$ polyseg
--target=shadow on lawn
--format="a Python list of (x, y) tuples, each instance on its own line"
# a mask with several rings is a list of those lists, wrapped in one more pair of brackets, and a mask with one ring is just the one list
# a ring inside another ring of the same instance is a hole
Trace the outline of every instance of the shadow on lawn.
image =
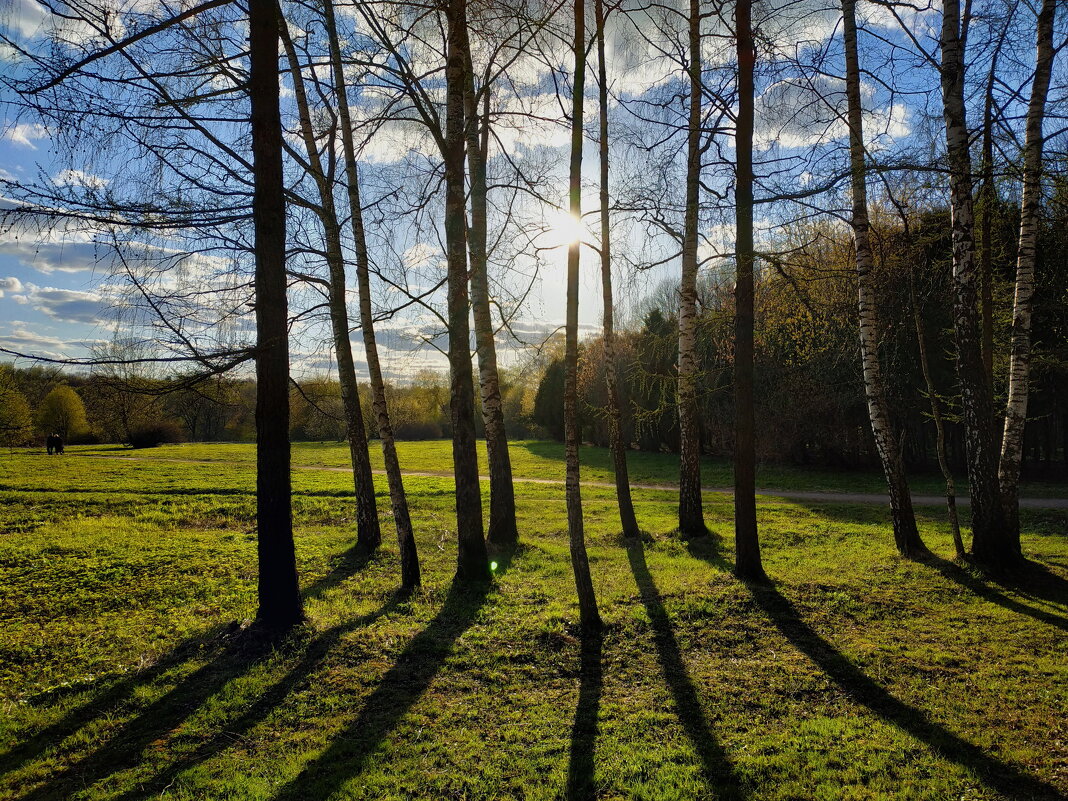
[[(274, 801), (314, 801), (329, 797), (348, 781), (361, 773), (368, 758), (427, 689), (451, 652), (456, 641), (470, 627), (493, 587), (489, 582), (469, 587), (462, 586), (454, 582), (441, 609), (432, 621), (411, 640), (364, 703), (359, 715), (342, 731), (336, 734), (326, 749), (307, 762), (301, 772), (282, 787)], [(511, 553), (499, 557), (499, 572), (506, 569)]]
[(603, 632), (583, 632), (581, 642), (580, 669), (580, 688), (571, 735), (567, 790), (567, 801), (583, 801), (596, 798), (594, 753), (598, 728), (598, 718), (603, 678), (602, 666)]
[(1058, 799), (1064, 798), (1058, 789), (1023, 771), (994, 757), (930, 719), (924, 711), (907, 705), (865, 674), (836, 649), (801, 618), (792, 604), (773, 586), (749, 586), (753, 599), (790, 643), (815, 663), (851, 700), (924, 743), (934, 752), (976, 774), (980, 781), (1005, 798)]
[[(38, 801), (51, 798), (65, 798), (72, 788), (86, 786), (136, 763), (144, 748), (170, 731), (228, 682), (246, 672), (248, 667), (270, 650), (273, 644), (249, 634), (235, 623), (227, 626), (216, 626), (206, 633), (182, 642), (149, 667), (115, 683), (88, 702), (0, 756), (0, 774), (6, 774), (41, 756), (48, 747), (60, 744), (86, 726), (126, 704), (141, 687), (146, 687), (169, 672), (210, 652), (214, 652), (210, 660), (182, 679), (171, 689), (122, 726), (101, 747), (51, 776), (47, 782), (22, 797), (22, 801)], [(317, 597), (363, 568), (373, 556), (354, 548), (340, 555), (328, 573), (305, 589), (304, 598)], [(365, 625), (385, 612), (385, 608), (352, 625)], [(387, 603), (387, 608), (395, 604), (395, 599)], [(328, 632), (313, 641), (313, 645)]]
[[(627, 551), (631, 569), (637, 583), (641, 599), (651, 622), (656, 650), (664, 676), (667, 681), (681, 723), (694, 749), (701, 760), (705, 779), (717, 792), (716, 798), (731, 799), (745, 798), (747, 794), (738, 780), (723, 748), (718, 744), (712, 731), (706, 722), (696, 690), (688, 674), (679, 645), (661, 597), (646, 563), (644, 545), (639, 541), (628, 544)], [(715, 558), (716, 546), (714, 541), (700, 545)], [(701, 540), (714, 538), (704, 536)]]
[[(1019, 567), (997, 575), (979, 574), (957, 563), (933, 555), (923, 561), (944, 576), (989, 602), (1068, 632), (1068, 616), (1037, 607), (1005, 593), (1011, 592), (1034, 602), (1068, 607), (1068, 581), (1041, 562), (1029, 560)], [(824, 518), (849, 523), (889, 523), (889, 512), (884, 508), (803, 503), (799, 505)], [(942, 523), (942, 518), (928, 515), (927, 519)], [(887, 533), (888, 548), (892, 543)]]

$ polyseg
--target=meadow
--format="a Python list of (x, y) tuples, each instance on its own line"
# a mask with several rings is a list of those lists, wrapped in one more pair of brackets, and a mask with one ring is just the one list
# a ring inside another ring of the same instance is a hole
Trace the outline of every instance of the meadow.
[[(517, 482), (521, 545), (492, 555), (498, 567), (491, 585), (465, 590), (451, 585), (455, 559), (452, 481), (432, 474), (406, 478), (424, 573), (423, 587), (411, 597), (398, 596), (398, 563), (384, 476), (375, 476), (385, 544), (371, 557), (354, 552), (352, 479), (344, 470), (296, 469), (293, 477), (297, 551), (308, 622), (282, 642), (265, 642), (244, 625), (255, 613), (254, 451), (250, 445), (182, 445), (144, 451), (74, 447), (62, 458), (21, 450), (0, 454), (0, 798), (5, 799), (641, 799), (1052, 799), (1068, 797), (1068, 508), (1023, 510), (1023, 543), (1032, 567), (997, 581), (955, 561), (944, 509), (919, 509), (920, 532), (938, 556), (922, 565), (897, 558), (884, 505), (760, 497), (759, 516), (769, 587), (748, 586), (732, 577), (732, 499), (712, 492), (705, 499), (711, 537), (684, 543), (673, 532), (677, 498), (670, 490), (636, 489), (635, 506), (646, 539), (629, 547), (621, 538), (611, 488), (583, 487), (591, 569), (606, 629), (601, 637), (578, 637), (562, 486)], [(761, 487), (879, 492), (878, 476), (779, 469), (763, 470)], [(563, 476), (560, 446), (532, 441), (513, 448), (515, 475), (549, 481)], [(404, 443), (404, 468), (429, 474), (449, 471), (449, 443)], [(671, 483), (676, 464), (670, 455), (631, 454), (634, 483)], [(348, 454), (343, 444), (301, 444), (294, 449), (294, 465), (343, 468)], [(586, 480), (611, 481), (605, 451), (583, 449)], [(727, 466), (709, 462), (704, 475), (709, 486), (730, 485)], [(1024, 489), (1035, 497), (1068, 492), (1048, 484)], [(925, 477), (919, 489), (939, 492), (937, 478)]]

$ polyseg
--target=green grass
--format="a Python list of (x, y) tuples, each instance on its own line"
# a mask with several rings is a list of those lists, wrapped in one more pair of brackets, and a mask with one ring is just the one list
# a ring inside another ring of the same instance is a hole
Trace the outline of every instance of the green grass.
[[(754, 590), (732, 578), (730, 498), (711, 494), (705, 510), (715, 536), (690, 545), (673, 537), (674, 493), (639, 490), (635, 509), (650, 541), (629, 549), (621, 543), (611, 490), (583, 488), (592, 574), (607, 629), (601, 638), (578, 637), (562, 487), (517, 484), (522, 547), (496, 556), (499, 574), (484, 591), (451, 586), (455, 557), (451, 481), (408, 477), (425, 584), (412, 598), (397, 598), (397, 559), (384, 478), (376, 477), (385, 544), (370, 561), (353, 556), (351, 477), (343, 472), (294, 472), (297, 551), (309, 622), (283, 643), (264, 644), (239, 626), (255, 612), (254, 476), (249, 445), (156, 448), (152, 461), (53, 458), (27, 453), (0, 455), (0, 799), (527, 799), (584, 798), (693, 799), (974, 799), (1064, 797), (1068, 787), (1068, 511), (1025, 511), (1023, 545), (1037, 566), (1024, 578), (999, 584), (948, 561), (952, 548), (940, 509), (920, 514), (921, 533), (942, 559), (921, 566), (894, 556), (886, 511), (879, 507), (761, 499), (759, 524), (772, 589)], [(412, 443), (402, 455), (412, 470), (448, 471), (441, 446)], [(517, 472), (557, 469), (552, 450), (516, 447)], [(335, 464), (341, 447), (300, 445), (297, 462)], [(649, 455), (643, 479), (661, 481), (668, 463)], [(161, 461), (158, 456), (241, 463), (206, 465)]]
[[(835, 471), (775, 465), (760, 465), (757, 476), (758, 486), (766, 489), (885, 493), (886, 485), (881, 472), (869, 470)], [(122, 446), (74, 446), (68, 450), (77, 455), (121, 456), (158, 459), (181, 459), (220, 462), (255, 462), (254, 450), (245, 443), (189, 443), (134, 451)], [(513, 473), (517, 477), (563, 481), (564, 476), (563, 447), (561, 443), (546, 441), (518, 441), (509, 443)], [(678, 484), (678, 458), (676, 454), (633, 451), (628, 454), (629, 479), (636, 484)], [(451, 468), (451, 441), (398, 442), (399, 456), (404, 470), (419, 472), (449, 472)], [(348, 467), (350, 458), (347, 443), (294, 443), (292, 456), (294, 465), (313, 467)], [(614, 478), (609, 450), (588, 446), (581, 449), (582, 477), (586, 481), (612, 482)], [(704, 459), (702, 469), (703, 484), (710, 487), (729, 487), (733, 485), (732, 465), (724, 460)], [(1068, 484), (1032, 481), (1022, 483), (1024, 497), (1068, 497)], [(916, 494), (944, 495), (942, 475), (920, 474), (909, 477)], [(376, 442), (370, 449), (373, 468), (382, 469), (382, 454)], [(488, 471), (485, 442), (479, 441), (479, 465), (483, 475)], [(967, 494), (967, 484), (963, 476), (957, 478), (958, 493)]]

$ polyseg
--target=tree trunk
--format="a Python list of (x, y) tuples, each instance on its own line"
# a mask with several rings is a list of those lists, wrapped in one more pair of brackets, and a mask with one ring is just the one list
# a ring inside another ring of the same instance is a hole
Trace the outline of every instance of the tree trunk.
[(991, 64), (986, 90), (982, 148), (982, 186), (980, 199), (982, 212), (980, 231), (982, 244), (980, 265), (981, 269), (981, 327), (983, 360), (987, 380), (993, 388), (993, 266), (992, 220), (997, 194), (993, 176), (993, 92), (996, 66), (996, 54)]
[(450, 379), (450, 404), (452, 425), (458, 544), (457, 580), (468, 582), (484, 581), (491, 576), (483, 531), (483, 519), (475, 434), (473, 380), (471, 361), (467, 261), (465, 179), (464, 165), (466, 66), (466, 0), (448, 0), (448, 49), (446, 65), (446, 128), (443, 155), (445, 174), (445, 219)]
[(1023, 439), (1028, 405), (1032, 301), (1035, 284), (1036, 243), (1041, 209), (1041, 183), (1043, 144), (1043, 122), (1054, 57), (1053, 34), (1056, 0), (1044, 0), (1037, 19), (1036, 66), (1026, 120), (1023, 181), (1007, 402), (999, 469), (999, 479), (1007, 536), (1013, 549), (1020, 553), (1019, 508), (1019, 484)]
[(488, 115), (480, 123), (475, 92), (473, 68), (470, 58), (470, 48), (465, 25), (464, 29), (466, 62), (465, 101), (467, 154), (470, 173), (471, 222), (468, 245), (471, 262), (470, 278), (476, 349), (478, 359), (483, 419), (485, 430), (490, 479), (490, 517), (487, 540), (498, 545), (515, 544), (518, 540), (513, 481), (499, 379), (488, 283), (486, 161), (488, 145), (489, 123)]
[[(565, 485), (571, 559), (579, 604), (581, 626), (588, 631), (600, 629), (602, 625), (590, 572), (584, 537), (584, 526), (580, 488), (578, 401), (578, 328), (579, 272), (582, 242), (577, 239), (569, 244), (567, 260), (567, 299), (566, 304), (564, 418), (565, 440)], [(585, 11), (584, 0), (574, 0), (574, 47), (575, 69), (572, 87), (571, 147), (569, 181), (569, 211), (575, 221), (581, 220), (581, 180), (586, 59)]]
[(282, 165), (282, 132), (279, 107), (278, 49), (278, 6), (274, 0), (249, 0), (250, 67), (249, 86), (254, 167), (255, 307), (257, 329), (256, 388), (257, 472), (258, 621), (269, 629), (283, 630), (304, 619), (296, 569), (292, 525), (289, 429), (289, 375), (287, 281), (285, 259), (285, 211)]
[(754, 73), (756, 56), (751, 27), (752, 0), (736, 0), (735, 13), (739, 103), (736, 127), (736, 248), (737, 277), (735, 291), (736, 309), (735, 334), (735, 455), (734, 459), (735, 499), (736, 574), (746, 580), (760, 581), (766, 578), (762, 565), (756, 518), (755, 485), (754, 358), (754, 253), (753, 230), (753, 170), (752, 161), (754, 114)]
[(324, 0), (323, 6), (339, 115), (346, 171), (346, 179), (356, 260), (361, 324), (372, 392), (372, 405), (377, 421), (398, 541), (401, 564), (402, 589), (409, 590), (419, 586), (421, 579), (419, 559), (385, 394), (385, 388), (376, 341), (370, 293), (369, 262), (359, 186), (358, 168), (353, 140), (351, 117), (332, 0)]
[(899, 441), (892, 428), (878, 353), (878, 327), (877, 300), (871, 277), (874, 266), (873, 254), (870, 246), (861, 93), (861, 85), (855, 12), (856, 0), (842, 0), (844, 45), (845, 51), (852, 203), (852, 227), (854, 236), (857, 277), (860, 349), (866, 400), (875, 443), (888, 485), (895, 544), (902, 557), (915, 558), (929, 553), (918, 532)]
[(611, 267), (611, 239), (609, 209), (609, 161), (607, 76), (605, 50), (605, 16), (603, 0), (595, 0), (598, 57), (600, 190), (601, 238), (601, 271), (603, 302), (603, 335), (607, 392), (609, 405), (609, 441), (613, 463), (618, 507), (624, 537), (633, 539), (640, 536), (632, 501), (622, 424), (622, 415), (617, 378), (616, 350), (614, 328), (614, 304)]
[(932, 417), (936, 430), (936, 453), (939, 466), (946, 484), (946, 494), (947, 508), (956, 555), (957, 559), (964, 559), (966, 555), (960, 529), (956, 500), (955, 483), (946, 455), (946, 441), (944, 421), (941, 412), (939, 399), (930, 369), (924, 325), (915, 290), (914, 270), (910, 268), (909, 277), (909, 289), (922, 372), (931, 408)]
[(308, 156), (308, 166), (319, 193), (320, 205), (317, 212), (324, 231), (325, 254), (329, 273), (328, 302), (355, 488), (357, 515), (357, 545), (370, 553), (382, 542), (367, 440), (349, 334), (349, 322), (346, 294), (346, 280), (339, 222), (333, 195), (333, 183), (323, 171), (311, 122), (307, 96), (298, 58), (285, 22), (280, 19), (281, 36), (289, 61), (302, 135)]
[(960, 0), (943, 0), (941, 85), (943, 98), (950, 183), (954, 301), (954, 327), (957, 350), (957, 371), (960, 388), (972, 514), (973, 553), (977, 560), (991, 567), (999, 567), (1014, 560), (1016, 554), (1004, 525), (997, 473), (997, 455), (992, 420), (993, 404), (991, 387), (983, 364), (978, 315), (971, 168), (964, 96), (965, 64), (963, 43), (960, 37)]
[(678, 376), (678, 408), (680, 427), (680, 468), (679, 533), (686, 538), (707, 534), (703, 516), (701, 485), (701, 446), (699, 414), (697, 400), (697, 363), (696, 344), (699, 198), (701, 175), (701, 134), (702, 70), (700, 22), (700, 0), (689, 0), (689, 115), (688, 119), (684, 227), (681, 257)]

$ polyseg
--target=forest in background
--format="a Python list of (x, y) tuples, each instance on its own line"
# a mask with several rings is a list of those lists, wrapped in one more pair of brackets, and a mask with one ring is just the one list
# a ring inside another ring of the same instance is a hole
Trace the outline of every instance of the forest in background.
[[(757, 294), (758, 456), (764, 462), (833, 467), (877, 467), (857, 355), (855, 285), (849, 232), (814, 223), (791, 232), (799, 247), (780, 242), (788, 257), (762, 270)], [(8, 447), (34, 443), (50, 431), (62, 431), (71, 443), (122, 443), (141, 446), (183, 441), (253, 441), (255, 388), (253, 379), (222, 375), (187, 387), (182, 377), (158, 378), (130, 365), (87, 372), (37, 366), (0, 368), (0, 434)], [(920, 363), (915, 313), (919, 313), (931, 360), (934, 385), (948, 410), (947, 451), (954, 468), (963, 469), (965, 456), (954, 371), (949, 296), (950, 247), (948, 209), (917, 213), (907, 233), (895, 209), (882, 209), (875, 225), (882, 348), (895, 426), (902, 431), (906, 464), (919, 469), (935, 468), (935, 431)], [(1056, 478), (1068, 470), (1068, 178), (1054, 173), (1055, 191), (1043, 208), (1033, 324), (1035, 342), (1024, 463), (1028, 476)], [(636, 450), (679, 452), (679, 432), (676, 396), (678, 353), (677, 284), (667, 281), (641, 300), (630, 324), (616, 334), (625, 441)], [(702, 450), (705, 455), (728, 457), (733, 447), (731, 336), (733, 305), (731, 275), (709, 274), (699, 282), (698, 344)], [(500, 372), (508, 437), (563, 439), (563, 341), (558, 336), (527, 352), (521, 365)], [(450, 438), (448, 377), (426, 369), (408, 380), (385, 385), (395, 434), (401, 440)], [(1002, 202), (990, 211), (996, 221), (991, 315), (995, 392), (1005, 397), (1018, 208)], [(336, 378), (295, 379), (291, 391), (291, 437), (301, 441), (343, 441), (347, 435), (343, 403)], [(581, 343), (579, 377), (583, 441), (609, 446), (603, 338), (595, 335)], [(73, 425), (45, 398), (62, 384), (75, 390), (85, 409)], [(360, 384), (365, 428), (370, 439), (379, 437), (369, 386)], [(475, 420), (480, 438), (485, 434), (480, 413)]]

